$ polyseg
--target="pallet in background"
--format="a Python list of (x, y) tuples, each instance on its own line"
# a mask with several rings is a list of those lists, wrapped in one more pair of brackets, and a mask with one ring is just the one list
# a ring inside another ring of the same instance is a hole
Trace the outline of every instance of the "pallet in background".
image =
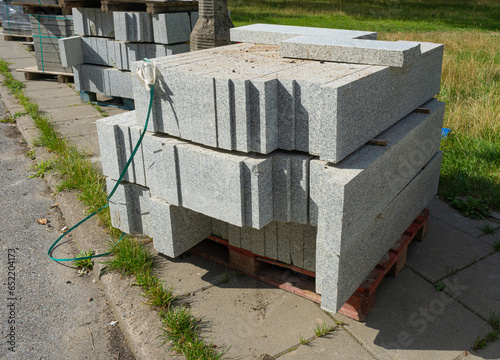
[(106, 106), (119, 108), (127, 110), (135, 110), (135, 104), (133, 99), (118, 97), (109, 97), (113, 100), (107, 101), (98, 101), (97, 94), (98, 93), (80, 90), (80, 96), (82, 103), (90, 103), (95, 104), (101, 106)]
[[(321, 295), (315, 293), (315, 273), (287, 264), (255, 254), (247, 250), (231, 246), (227, 241), (214, 236), (211, 236), (188, 251), (190, 253), (240, 272), (246, 275), (287, 291), (291, 292), (321, 304)], [(422, 241), (426, 235), (430, 210), (424, 209), (421, 213), (389, 251), (380, 261), (375, 268), (338, 312), (358, 321), (365, 321), (367, 316), (375, 304), (376, 289), (386, 275), (397, 276), (404, 266), (406, 262), (407, 247), (412, 240)]]
[(43, 71), (38, 69), (36, 65), (31, 67), (29, 67), (22, 69), (16, 69), (16, 71), (24, 73), (26, 80), (33, 80), (42, 78), (53, 77), (57, 77), (58, 83), (62, 83), (73, 82), (73, 74), (69, 73), (65, 73), (52, 71)]
[(30, 35), (26, 35), (8, 34), (3, 34), (4, 38), (4, 41), (18, 41), (29, 42), (33, 42), (33, 37)]

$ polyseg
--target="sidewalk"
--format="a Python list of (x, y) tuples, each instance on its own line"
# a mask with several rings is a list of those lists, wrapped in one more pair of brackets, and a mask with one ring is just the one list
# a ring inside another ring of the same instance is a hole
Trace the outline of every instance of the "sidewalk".
[[(223, 267), (189, 254), (173, 260), (157, 254), (159, 275), (164, 282), (175, 287), (177, 295), (184, 296), (194, 315), (202, 318), (206, 338), (221, 347), (228, 347), (227, 357), (237, 359), (256, 359), (265, 354), (282, 359), (500, 359), (500, 340), (488, 344), (484, 350), (469, 352), (477, 338), (483, 338), (491, 329), (487, 323), (493, 311), (500, 316), (500, 252), (495, 251), (493, 243), (500, 240), (500, 219), (493, 220), (492, 224), (497, 230), (494, 235), (487, 235), (478, 229), (484, 222), (466, 219), (439, 199), (434, 199), (429, 206), (431, 214), (427, 237), (423, 242), (409, 244), (407, 265), (397, 278), (386, 278), (378, 288), (375, 306), (365, 323), (356, 322), (339, 314), (331, 315), (321, 310), (317, 304), (250, 278), (229, 272)], [(94, 161), (99, 164), (99, 153), (95, 121), (101, 117), (100, 113), (90, 105), (82, 104), (78, 95), (66, 84), (40, 80), (24, 81), (24, 74), (13, 71), (13, 76), (26, 84), (25, 94), (40, 106), (41, 110), (51, 115), (57, 128), (79, 147), (92, 153)], [(130, 287), (131, 281), (114, 274), (105, 274), (100, 279), (120, 321), (121, 327), (138, 359), (159, 359), (171, 354), (166, 346), (159, 347), (160, 321), (154, 311), (141, 304), (143, 300), (137, 287)], [(20, 43), (0, 41), (0, 57), (12, 63), (12, 70), (35, 65), (35, 59)], [(68, 224), (75, 224), (82, 216), (82, 209), (75, 200), (62, 194), (59, 203)], [(314, 340), (306, 345), (300, 345), (299, 338), (309, 339), (314, 335), (314, 327), (323, 321), (333, 325), (338, 321), (345, 321), (332, 334)], [(95, 242), (97, 238), (103, 238), (102, 231), (92, 224), (87, 223), (85, 228), (74, 236), (79, 241)], [(29, 118), (18, 118), (18, 126), (29, 144), (38, 133)], [(23, 110), (6, 98), (4, 87), (0, 93), (11, 113)], [(446, 284), (443, 291), (436, 291), (435, 283)], [(106, 112), (113, 115), (123, 110), (105, 108)]]

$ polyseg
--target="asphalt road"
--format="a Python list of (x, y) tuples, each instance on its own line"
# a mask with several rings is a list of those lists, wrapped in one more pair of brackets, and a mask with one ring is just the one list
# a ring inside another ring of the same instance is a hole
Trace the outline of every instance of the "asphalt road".
[[(47, 249), (57, 238), (65, 222), (44, 180), (28, 177), (34, 172), (30, 168), (35, 162), (25, 156), (29, 149), (22, 141), (16, 126), (0, 123), (0, 284), (0, 328), (1, 333), (0, 358), (4, 359), (134, 359), (118, 326), (109, 324), (116, 320), (100, 286), (91, 275), (80, 276), (71, 263), (56, 263), (47, 257)], [(77, 245), (71, 240), (59, 248), (57, 255), (71, 257), (79, 252)], [(0, 99), (0, 120), (6, 112)], [(47, 224), (39, 225), (37, 219), (47, 219)]]

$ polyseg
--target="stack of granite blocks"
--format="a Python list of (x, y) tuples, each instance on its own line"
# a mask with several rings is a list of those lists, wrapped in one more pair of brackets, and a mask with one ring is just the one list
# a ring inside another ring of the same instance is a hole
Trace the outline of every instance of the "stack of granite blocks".
[[(253, 26), (234, 29), (234, 40), (243, 43), (156, 59), (157, 77), (150, 121), (138, 152), (118, 189), (119, 196), (110, 200), (113, 225), (125, 231), (142, 233), (152, 237), (156, 250), (174, 258), (212, 234), (227, 240), (229, 244), (278, 261), (316, 272), (316, 291), (322, 295), (322, 309), (334, 312), (339, 310), (379, 261), (436, 194), (442, 154), (439, 149), (445, 106), (433, 98), (439, 91), (443, 48), (440, 44), (376, 41), (376, 33), (265, 25), (264, 32)], [(112, 189), (145, 126), (150, 92), (134, 80), (135, 111), (97, 121), (104, 174), (108, 177), (108, 192)], [(313, 50), (318, 43), (325, 48)], [(133, 62), (132, 70), (141, 64)]]
[(30, 16), (29, 14), (34, 45), (37, 68), (41, 71), (47, 71), (68, 73), (72, 73), (71, 67), (62, 64), (58, 40), (64, 38), (74, 35), (73, 17), (69, 16), (44, 14), (35, 14)]
[(77, 90), (103, 94), (109, 96), (133, 99), (134, 95), (132, 90), (131, 63), (146, 58), (155, 58), (173, 55), (189, 51), (189, 37), (192, 29), (198, 18), (197, 12), (185, 12), (158, 14), (153, 15), (142, 12), (104, 12), (99, 9), (91, 8), (78, 8), (73, 10), (75, 25), (74, 36), (59, 40), (63, 62), (67, 66), (73, 66), (75, 77), (75, 86)]

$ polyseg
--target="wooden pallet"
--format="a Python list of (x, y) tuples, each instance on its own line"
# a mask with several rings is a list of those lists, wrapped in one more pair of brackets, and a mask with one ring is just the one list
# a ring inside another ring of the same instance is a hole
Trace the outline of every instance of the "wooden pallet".
[(96, 104), (100, 106), (106, 106), (115, 107), (128, 110), (135, 110), (135, 103), (133, 99), (127, 98), (117, 97), (111, 96), (112, 100), (108, 101), (98, 101), (97, 97), (97, 93), (88, 91), (80, 90), (80, 98), (83, 103), (91, 103)]
[(18, 41), (29, 42), (33, 42), (33, 37), (30, 35), (25, 35), (7, 34), (3, 34), (4, 38), (4, 41)]
[[(315, 274), (316, 273), (274, 260), (231, 245), (227, 241), (214, 236), (211, 236), (188, 251), (190, 253), (240, 272), (246, 275), (287, 291), (291, 292), (321, 304), (321, 295), (315, 293)], [(386, 275), (397, 276), (404, 266), (406, 262), (407, 247), (412, 240), (422, 241), (426, 235), (429, 216), (429, 210), (424, 209), (402, 236), (382, 259), (350, 298), (339, 311), (341, 313), (353, 319), (360, 321), (365, 321), (366, 317), (373, 308), (375, 303), (376, 289)]]
[(158, 1), (152, 0), (101, 0), (101, 11), (145, 11), (150, 14), (154, 14), (176, 12), (181, 12), (198, 11), (198, 1), (193, 1), (189, 0), (185, 1), (166, 1), (162, 0)]
[(45, 71), (39, 70), (37, 66), (28, 67), (23, 69), (16, 69), (16, 71), (24, 73), (26, 80), (33, 80), (42, 78), (53, 77), (57, 77), (58, 83), (62, 83), (73, 82), (73, 74), (69, 73), (58, 72), (52, 71)]

